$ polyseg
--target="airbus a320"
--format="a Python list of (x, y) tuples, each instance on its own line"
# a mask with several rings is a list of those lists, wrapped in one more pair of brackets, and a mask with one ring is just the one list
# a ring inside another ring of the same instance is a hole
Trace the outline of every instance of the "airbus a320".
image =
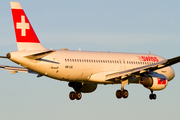
[(127, 98), (129, 94), (127, 90), (124, 88), (126, 84), (140, 84), (151, 91), (149, 97), (151, 100), (155, 100), (157, 96), (152, 92), (159, 90), (163, 90), (167, 86), (169, 81), (170, 81), (174, 78), (175, 74), (171, 65), (175, 64), (180, 62), (180, 56), (170, 59), (165, 59), (159, 56), (151, 54), (120, 53), (110, 52), (102, 52), (80, 51), (71, 51), (67, 49), (55, 50), (49, 50), (42, 46), (21, 6), (19, 2), (11, 2), (11, 7), (16, 38), (17, 43), (18, 51), (9, 52), (6, 56), (0, 56), (1, 58), (5, 58), (10, 60), (15, 63), (16, 63), (22, 67), (19, 67), (0, 65), (0, 68), (11, 71), (12, 74), (19, 72), (32, 73), (37, 75), (37, 77), (45, 76), (61, 81), (67, 81), (70, 88), (71, 86), (74, 90), (69, 93), (69, 98), (72, 100), (79, 100), (83, 97), (81, 93), (88, 93), (92, 92), (96, 90), (98, 84), (119, 84), (121, 85), (120, 89), (116, 91), (116, 96), (118, 99), (123, 98)]

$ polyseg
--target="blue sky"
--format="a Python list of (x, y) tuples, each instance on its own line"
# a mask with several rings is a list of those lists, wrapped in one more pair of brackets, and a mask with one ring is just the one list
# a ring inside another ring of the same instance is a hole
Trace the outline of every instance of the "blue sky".
[[(126, 52), (141, 53), (151, 53), (156, 54), (168, 59), (180, 55), (180, 33), (180, 17), (179, 15), (180, 11), (179, 7), (180, 1), (176, 0), (157, 0), (137, 0), (135, 1), (131, 0), (127, 1), (119, 0), (64, 0), (38, 1), (18, 0), (24, 9), (28, 17), (42, 44), (47, 48), (59, 49), (63, 48), (67, 48), (71, 50), (78, 50), (80, 46), (81, 50), (96, 51)], [(0, 119), (3, 120), (47, 120), (51, 119), (56, 120), (62, 119), (67, 120), (71, 119), (78, 120), (99, 120), (120, 119), (157, 120), (161, 119), (165, 120), (174, 119), (179, 119), (180, 101), (179, 89), (180, 79), (180, 64), (173, 65), (176, 75), (173, 81), (169, 82), (168, 86), (164, 90), (155, 92), (158, 97), (156, 101), (150, 101), (149, 98), (150, 91), (142, 86), (129, 84), (124, 87), (128, 90), (130, 94), (128, 99), (117, 100), (115, 96), (115, 91), (120, 88), (120, 85), (99, 85), (95, 92), (88, 94), (83, 94), (82, 100), (78, 101), (70, 101), (68, 95), (72, 88), (69, 88), (66, 82), (62, 82), (43, 77), (37, 79), (35, 75), (20, 73), (11, 75), (9, 71), (0, 70)], [(5, 0), (0, 3), (0, 55), (6, 55), (8, 52), (17, 50), (10, 6), (10, 1)], [(0, 59), (0, 65), (10, 65), (17, 66), (17, 65), (5, 59)]]

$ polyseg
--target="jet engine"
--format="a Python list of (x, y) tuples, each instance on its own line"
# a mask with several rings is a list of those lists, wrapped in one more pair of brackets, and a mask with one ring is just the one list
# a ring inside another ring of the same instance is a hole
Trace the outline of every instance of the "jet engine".
[(142, 77), (142, 80), (140, 82), (143, 86), (149, 89), (154, 90), (161, 90), (165, 88), (167, 86), (168, 82), (167, 78), (163, 75), (161, 74), (150, 74), (144, 77)]
[(69, 82), (68, 86), (69, 84), (69, 87), (71, 87), (76, 91), (84, 93), (89, 93), (95, 91), (97, 87), (97, 84), (84, 84), (77, 82)]

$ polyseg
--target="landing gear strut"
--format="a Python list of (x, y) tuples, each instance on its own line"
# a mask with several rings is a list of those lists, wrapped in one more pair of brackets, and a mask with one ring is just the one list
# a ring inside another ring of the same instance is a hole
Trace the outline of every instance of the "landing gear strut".
[(151, 100), (155, 100), (157, 98), (156, 94), (153, 94), (153, 90), (151, 90), (151, 94), (149, 96), (150, 101)]
[[(69, 98), (72, 100), (76, 100), (74, 99), (79, 100), (83, 97), (82, 96), (81, 92), (79, 92), (82, 87), (82, 83), (74, 82), (69, 82), (68, 86), (73, 88), (75, 90), (69, 93)], [(77, 92), (74, 92), (75, 91)]]
[(75, 92), (73, 91), (69, 93), (69, 98), (72, 100), (77, 99), (75, 100), (79, 100), (83, 97), (82, 96), (81, 92)]
[(127, 83), (128, 85), (128, 80), (124, 81), (122, 81), (121, 84), (121, 90), (117, 90), (116, 93), (116, 97), (119, 99), (123, 97), (123, 98), (127, 98), (129, 94), (127, 90), (124, 89), (124, 87)]

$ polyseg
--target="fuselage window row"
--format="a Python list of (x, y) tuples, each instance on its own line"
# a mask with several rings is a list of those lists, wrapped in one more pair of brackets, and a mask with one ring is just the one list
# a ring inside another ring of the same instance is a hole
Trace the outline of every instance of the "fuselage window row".
[[(80, 62), (95, 63), (115, 63), (120, 64), (123, 63), (119, 60), (97, 60), (83, 59), (65, 59), (65, 62)], [(144, 65), (142, 64), (146, 65), (145, 64), (151, 65), (149, 64), (154, 64), (154, 62), (148, 62), (134, 61), (126, 61), (127, 64), (139, 64)], [(125, 61), (122, 62), (125, 64)]]
[(147, 62), (135, 61), (127, 61), (127, 64), (146, 64), (150, 65), (151, 64), (155, 64), (152, 62)]
[(81, 62), (94, 63), (115, 63), (120, 64), (123, 62), (116, 60), (97, 60), (83, 59), (65, 59), (65, 62)]

